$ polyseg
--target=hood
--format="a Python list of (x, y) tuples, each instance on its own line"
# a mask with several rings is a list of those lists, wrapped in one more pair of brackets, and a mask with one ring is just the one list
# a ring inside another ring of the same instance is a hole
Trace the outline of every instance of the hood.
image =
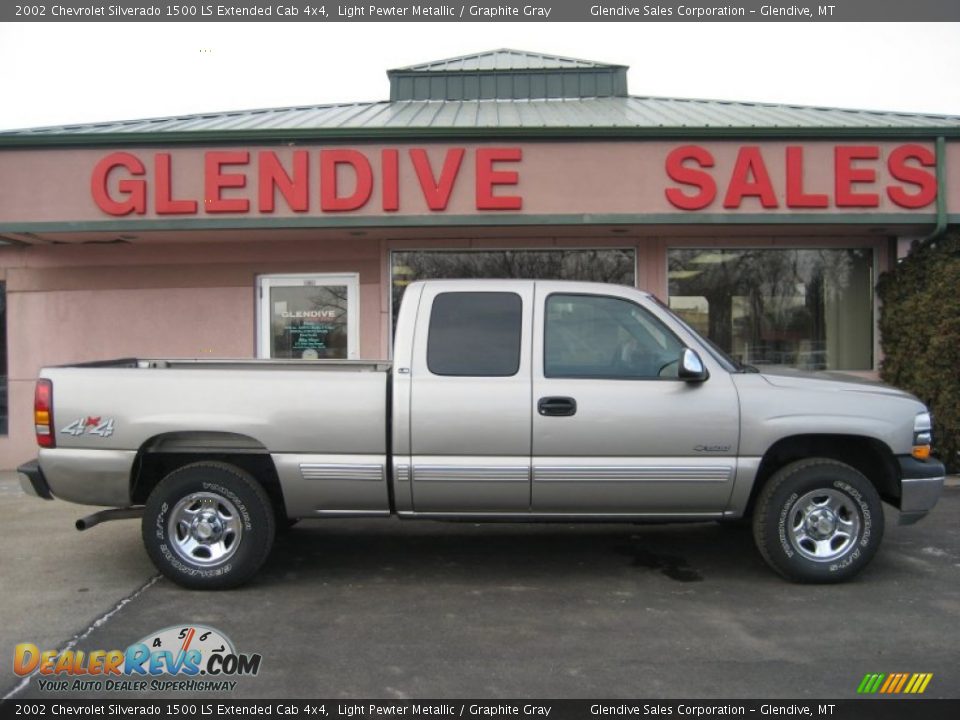
[(843, 391), (887, 395), (920, 401), (911, 394), (880, 382), (869, 380), (853, 375), (835, 371), (805, 371), (777, 366), (760, 366), (759, 371), (766, 381), (777, 387), (823, 391)]

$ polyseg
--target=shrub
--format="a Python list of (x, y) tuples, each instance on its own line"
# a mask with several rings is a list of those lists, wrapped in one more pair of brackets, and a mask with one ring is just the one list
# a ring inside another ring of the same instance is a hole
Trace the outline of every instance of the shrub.
[(915, 242), (908, 255), (894, 269), (880, 276), (877, 290), (882, 306), (880, 317), (881, 344), (884, 355), (880, 373), (883, 380), (914, 394), (927, 404), (934, 416), (934, 433), (935, 451), (951, 472), (960, 471), (960, 236), (950, 235), (933, 242)]

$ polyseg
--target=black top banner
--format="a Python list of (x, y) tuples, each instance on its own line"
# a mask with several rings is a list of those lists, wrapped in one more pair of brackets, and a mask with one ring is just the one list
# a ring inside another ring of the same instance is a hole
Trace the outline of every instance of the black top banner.
[(0, 9), (0, 22), (102, 22), (107, 21), (168, 22), (495, 22), (783, 22), (960, 21), (960, 3), (953, 0), (828, 0), (822, 3), (803, 0), (777, 3), (698, 0), (642, 2), (614, 0), (542, 0), (527, 2), (481, 0), (473, 2), (390, 0), (366, 0), (359, 2), (312, 0), (244, 0), (157, 2), (146, 0), (42, 0), (4, 5)]

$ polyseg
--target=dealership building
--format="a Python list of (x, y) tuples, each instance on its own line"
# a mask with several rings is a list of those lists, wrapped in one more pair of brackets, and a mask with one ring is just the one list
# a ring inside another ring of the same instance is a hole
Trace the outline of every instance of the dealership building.
[(0, 467), (11, 467), (35, 454), (31, 411), (34, 381), (41, 366), (124, 357), (389, 359), (395, 314), (406, 285), (419, 278), (499, 277), (575, 279), (632, 285), (650, 292), (743, 363), (848, 371), (874, 377), (881, 361), (874, 284), (916, 240), (960, 223), (960, 117), (629, 95), (625, 66), (502, 49), (388, 71), (389, 101), (265, 109), (0, 132), (0, 319), (5, 325), (0, 362)]

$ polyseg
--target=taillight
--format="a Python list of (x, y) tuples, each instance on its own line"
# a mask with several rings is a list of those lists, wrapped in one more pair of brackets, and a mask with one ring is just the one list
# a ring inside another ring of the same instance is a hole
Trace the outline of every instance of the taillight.
[(36, 440), (39, 446), (43, 448), (52, 448), (56, 446), (56, 441), (53, 423), (53, 395), (52, 382), (48, 379), (40, 379), (36, 382), (34, 409)]

